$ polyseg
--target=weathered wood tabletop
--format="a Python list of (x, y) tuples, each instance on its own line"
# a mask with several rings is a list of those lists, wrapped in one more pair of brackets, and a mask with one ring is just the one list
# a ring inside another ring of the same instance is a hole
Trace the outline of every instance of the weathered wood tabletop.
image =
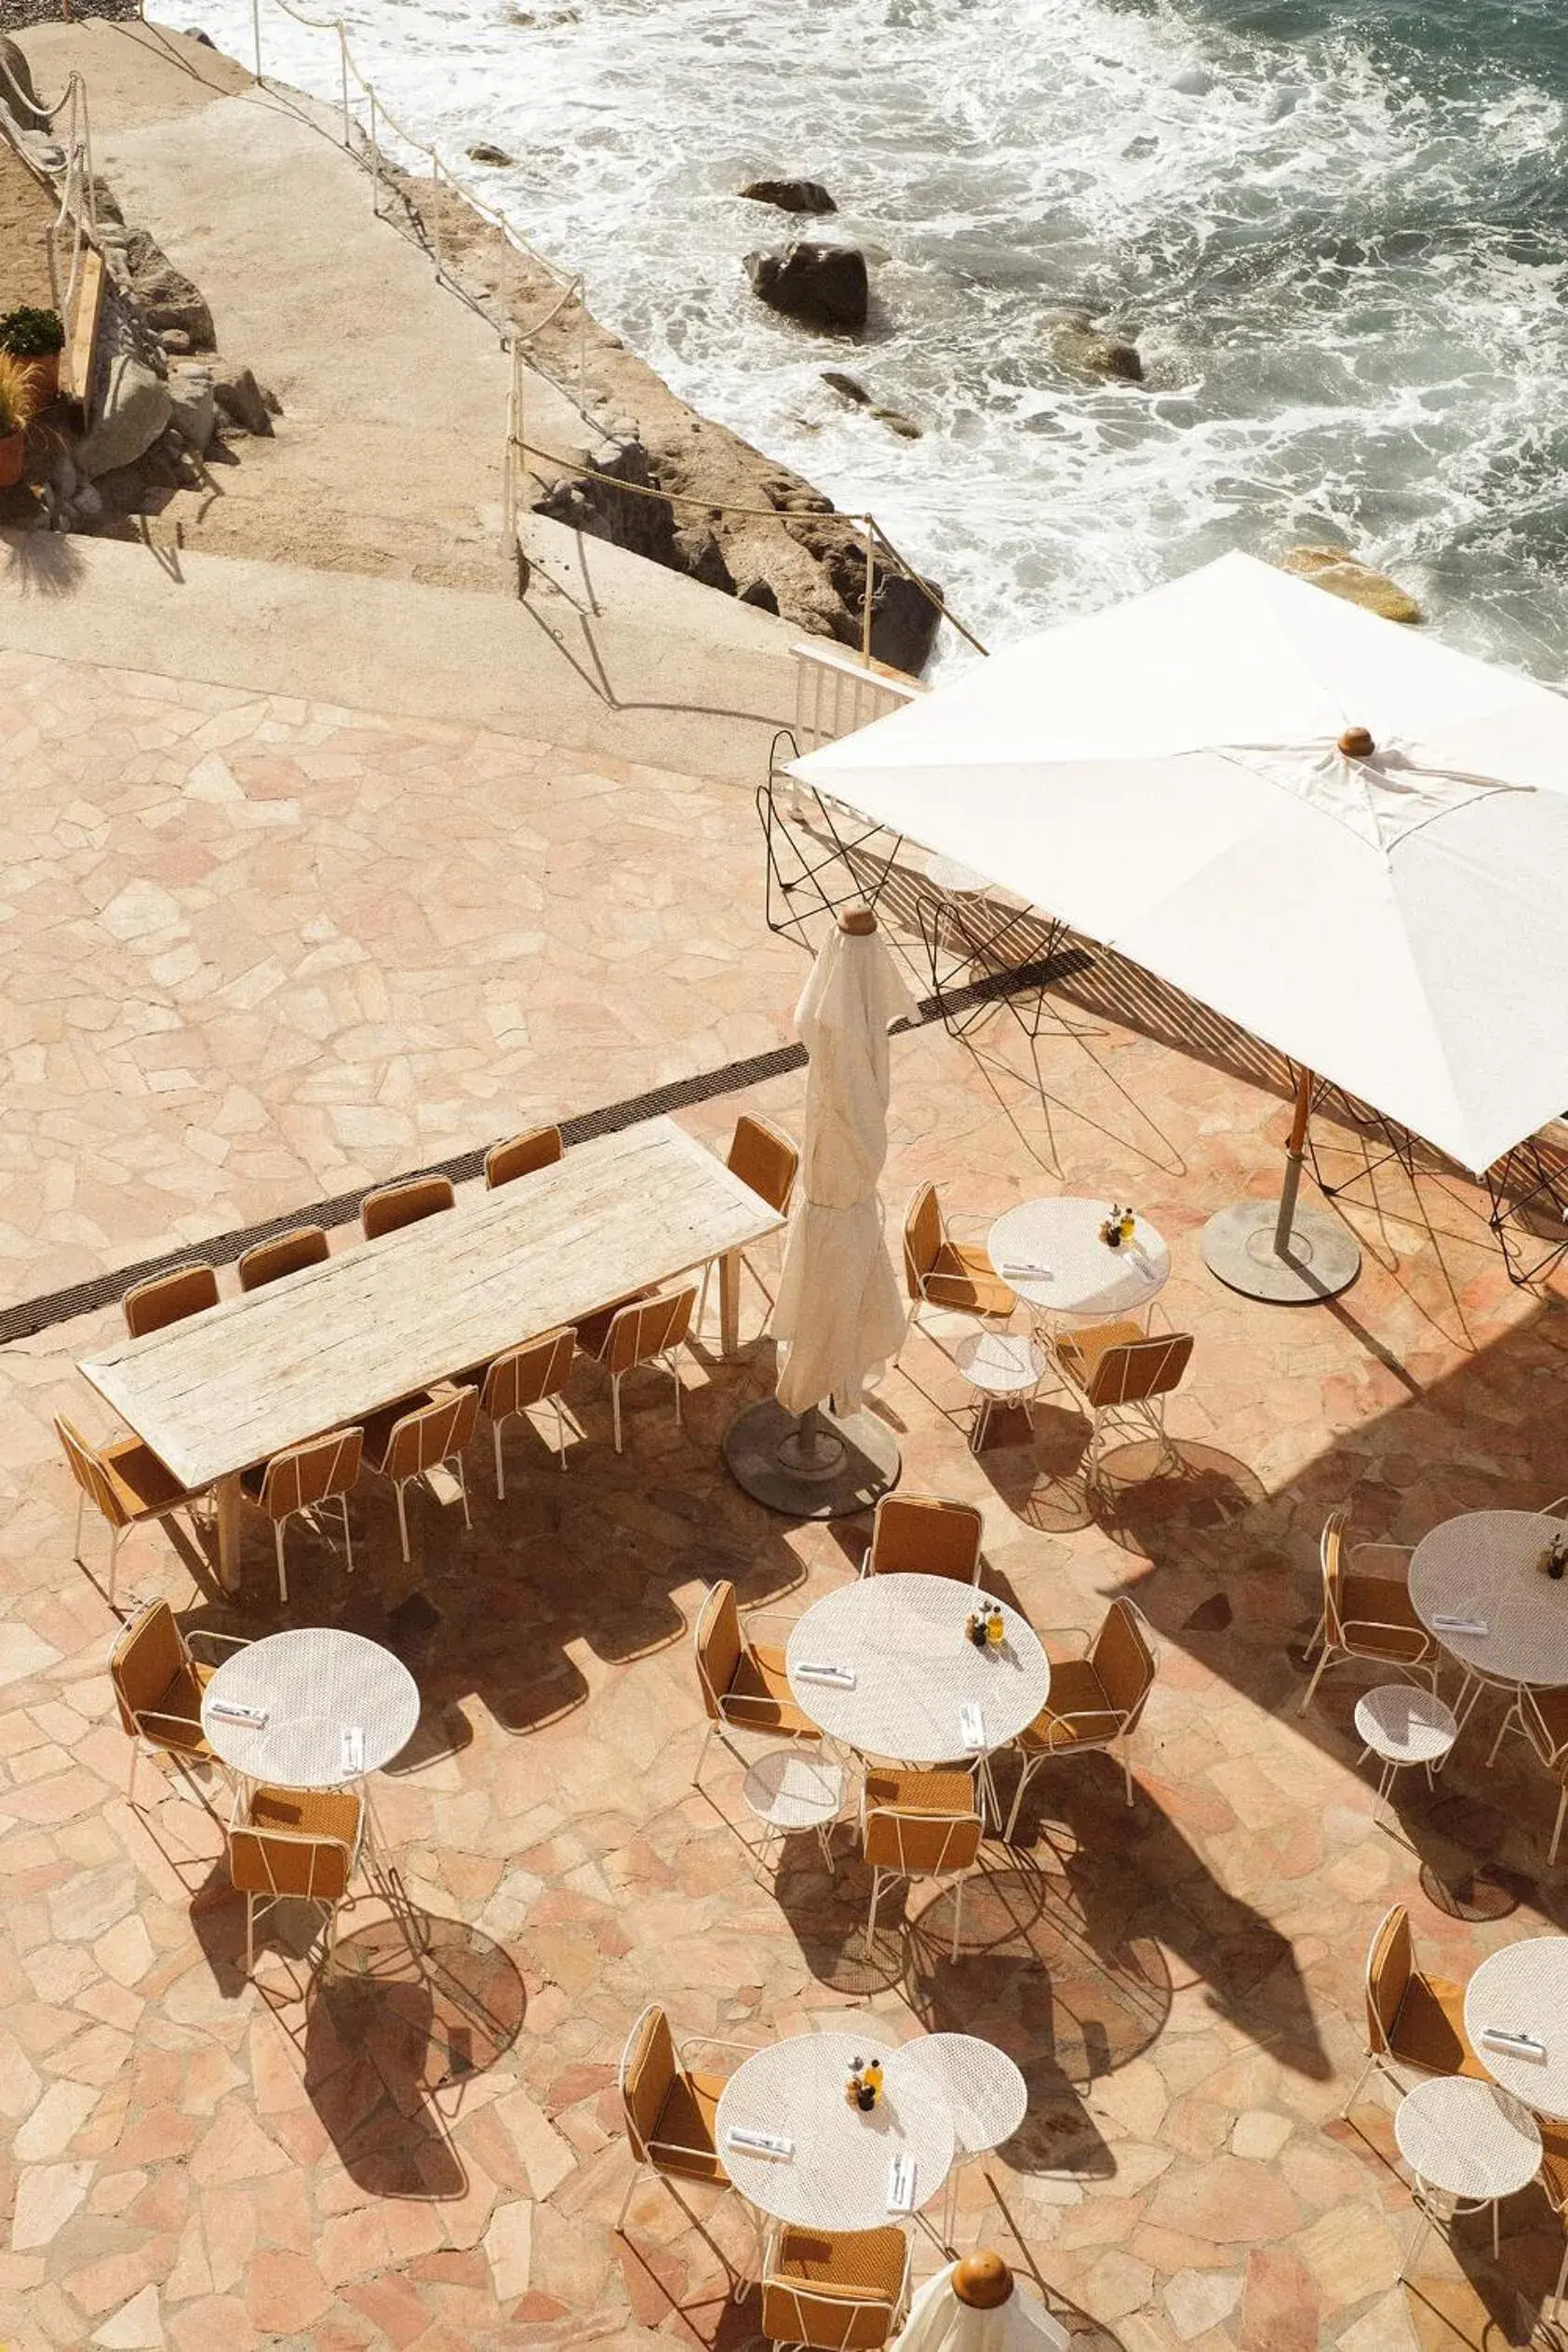
[(373, 1241), (81, 1363), (82, 1374), (190, 1489), (202, 1489), (330, 1427), (357, 1421), (378, 1408), (642, 1286), (663, 1283), (717, 1258), (726, 1261), (726, 1346), (733, 1345), (733, 1255), (784, 1222), (756, 1193), (670, 1121), (661, 1118), (570, 1149), (558, 1163)]

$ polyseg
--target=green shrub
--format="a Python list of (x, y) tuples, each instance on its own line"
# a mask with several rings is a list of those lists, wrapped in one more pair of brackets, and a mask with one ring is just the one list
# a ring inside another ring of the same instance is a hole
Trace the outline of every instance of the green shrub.
[(51, 309), (20, 306), (0, 316), (0, 350), (19, 358), (43, 357), (57, 354), (62, 349), (65, 338), (63, 325), (58, 314)]

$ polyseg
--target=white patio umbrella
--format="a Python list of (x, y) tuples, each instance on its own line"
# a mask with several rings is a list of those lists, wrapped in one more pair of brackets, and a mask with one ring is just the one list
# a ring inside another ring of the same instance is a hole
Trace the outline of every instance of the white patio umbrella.
[(797, 761), (793, 772), (828, 796), (985, 875), (1184, 989), (1287, 1055), (1303, 1072), (1282, 1213), (1254, 1203), (1227, 1213), (1232, 1262), (1216, 1270), (1259, 1296), (1319, 1297), (1354, 1274), (1355, 1244), (1337, 1218), (1291, 1219), (1314, 1070), (1479, 1173), (1568, 1105), (1568, 700), (1540, 685), (1385, 621), (1245, 555), (1235, 554), (1127, 604), (1025, 639), (896, 713)]
[[(742, 1416), (726, 1438), (726, 1458), (743, 1485), (777, 1508), (818, 1517), (865, 1507), (868, 1473), (877, 1472), (878, 1492), (897, 1473), (897, 1449), (884, 1425), (862, 1409), (864, 1378), (898, 1350), (906, 1320), (884, 1233), (878, 1182), (886, 1158), (891, 1024), (918, 1010), (888, 954), (869, 908), (850, 908), (824, 942), (796, 1009), (796, 1026), (809, 1056), (800, 1173), (772, 1325), (787, 1351), (774, 1403)], [(744, 1460), (750, 1464), (761, 1446), (763, 1485), (753, 1483), (730, 1442), (745, 1423)], [(783, 1499), (775, 1490), (781, 1474), (788, 1482)]]
[(1020, 2288), (998, 2255), (986, 2252), (955, 2263), (925, 2283), (914, 2297), (904, 2327), (895, 2340), (896, 2352), (1067, 2352), (1072, 2339), (1033, 2292)]

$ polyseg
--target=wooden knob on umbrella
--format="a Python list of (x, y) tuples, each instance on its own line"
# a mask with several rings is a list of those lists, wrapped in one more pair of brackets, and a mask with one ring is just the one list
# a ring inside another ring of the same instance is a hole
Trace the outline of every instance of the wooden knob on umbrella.
[(867, 935), (876, 932), (878, 925), (873, 907), (864, 905), (844, 907), (839, 914), (838, 921), (840, 931), (851, 935)]
[(1372, 757), (1376, 747), (1374, 737), (1365, 727), (1353, 726), (1345, 730), (1337, 738), (1337, 748), (1347, 758), (1363, 760)]
[(1013, 2292), (1012, 2274), (999, 2254), (993, 2250), (981, 2250), (960, 2260), (955, 2266), (951, 2281), (954, 2293), (958, 2302), (969, 2307), (980, 2309), (995, 2308), (1006, 2303)]

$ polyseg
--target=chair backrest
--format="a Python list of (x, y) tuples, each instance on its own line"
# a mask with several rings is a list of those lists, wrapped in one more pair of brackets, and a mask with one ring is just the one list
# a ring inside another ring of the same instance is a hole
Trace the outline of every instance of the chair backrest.
[(601, 1358), (610, 1374), (619, 1375), (679, 1345), (687, 1337), (697, 1296), (694, 1284), (679, 1292), (663, 1294), (648, 1301), (627, 1305), (614, 1316)]
[(1139, 1614), (1132, 1603), (1121, 1597), (1112, 1603), (1091, 1647), (1090, 1661), (1108, 1700), (1121, 1719), (1124, 1734), (1136, 1727), (1156, 1676), (1157, 1661)]
[(110, 1672), (123, 1727), (130, 1734), (136, 1733), (136, 1714), (154, 1710), (188, 1660), (184, 1642), (168, 1600), (158, 1599), (148, 1605), (125, 1629), (110, 1659)]
[(570, 1326), (563, 1326), (494, 1358), (486, 1371), (479, 1408), (493, 1421), (501, 1421), (548, 1397), (558, 1395), (567, 1383), (574, 1355), (577, 1337)]
[(712, 1586), (699, 1610), (693, 1633), (693, 1649), (705, 1713), (711, 1721), (721, 1721), (720, 1700), (732, 1685), (744, 1647), (733, 1582), (722, 1579)]
[(130, 1514), (123, 1506), (111, 1481), (97, 1455), (68, 1419), (57, 1416), (54, 1426), (75, 1481), (113, 1526), (129, 1525)]
[(462, 1387), (409, 1413), (393, 1426), (383, 1463), (384, 1474), (393, 1481), (405, 1481), (429, 1471), (465, 1450), (474, 1434), (477, 1413), (478, 1394), (472, 1387)]
[(296, 1229), (260, 1243), (244, 1253), (238, 1260), (237, 1270), (241, 1290), (248, 1293), (302, 1268), (325, 1261), (329, 1254), (327, 1233), (318, 1225)]
[[(806, 2284), (794, 2278), (770, 2275), (763, 2279), (761, 2330), (767, 2342), (808, 2346), (808, 2352), (879, 2352), (891, 2336), (895, 2305), (882, 2291), (870, 2287), (839, 2286), (826, 2283)], [(798, 2242), (799, 2232), (792, 2234), (792, 2243)]]
[(203, 1262), (182, 1267), (127, 1289), (122, 1301), (126, 1324), (131, 1337), (142, 1337), (220, 1303), (217, 1274), (210, 1265)]
[(946, 1577), (968, 1583), (976, 1580), (983, 1532), (982, 1513), (970, 1503), (888, 1493), (878, 1503), (865, 1566), (866, 1574), (905, 1572)]
[(1330, 1513), (1322, 1528), (1320, 1546), (1326, 1638), (1332, 1647), (1342, 1644), (1341, 1588), (1345, 1552), (1345, 1536), (1348, 1519), (1348, 1505), (1342, 1505)]
[(778, 1129), (749, 1114), (742, 1114), (737, 1120), (727, 1162), (730, 1170), (779, 1214), (786, 1212), (799, 1165), (799, 1152), (794, 1142)]
[(650, 2004), (636, 2021), (622, 2052), (620, 2084), (627, 2136), (637, 2161), (648, 2161), (650, 2143), (653, 2140), (658, 2117), (679, 2071), (667, 2015), (657, 2004)]
[(361, 1205), (361, 1223), (365, 1238), (371, 1239), (400, 1229), (456, 1205), (452, 1184), (445, 1176), (434, 1175), (378, 1189), (365, 1196)]
[(969, 1810), (937, 1811), (905, 1806), (867, 1805), (863, 1853), (866, 1864), (914, 1876), (968, 1869), (977, 1859), (983, 1835), (983, 1823), (972, 1805), (972, 1785)]
[(351, 1848), (342, 1840), (287, 1824), (288, 1810), (286, 1792), (269, 1791), (269, 1820), (264, 1827), (235, 1821), (228, 1830), (228, 1858), (231, 1881), (237, 1891), (274, 1896), (292, 1896), (316, 1902), (338, 1902), (346, 1891), (354, 1860)]
[(494, 1189), (561, 1160), (565, 1149), (559, 1127), (548, 1126), (526, 1133), (492, 1147), (485, 1157), (485, 1176), (487, 1189)]
[(1096, 1362), (1086, 1391), (1090, 1404), (1096, 1408), (1143, 1403), (1170, 1392), (1180, 1383), (1194, 1346), (1192, 1334), (1177, 1333), (1153, 1336), (1106, 1349)]
[(917, 1190), (906, 1213), (904, 1232), (904, 1257), (906, 1289), (911, 1299), (918, 1301), (924, 1297), (924, 1282), (934, 1266), (945, 1238), (941, 1208), (934, 1185), (928, 1182)]
[(328, 1432), (273, 1457), (266, 1465), (260, 1496), (260, 1509), (276, 1520), (331, 1497), (350, 1493), (360, 1474), (363, 1436), (360, 1428), (351, 1427)]
[(1387, 2050), (1396, 2019), (1414, 1969), (1414, 1953), (1407, 1911), (1401, 1903), (1392, 1906), (1374, 1933), (1369, 1948), (1366, 1969), (1366, 1994), (1369, 2049), (1375, 2051)]

